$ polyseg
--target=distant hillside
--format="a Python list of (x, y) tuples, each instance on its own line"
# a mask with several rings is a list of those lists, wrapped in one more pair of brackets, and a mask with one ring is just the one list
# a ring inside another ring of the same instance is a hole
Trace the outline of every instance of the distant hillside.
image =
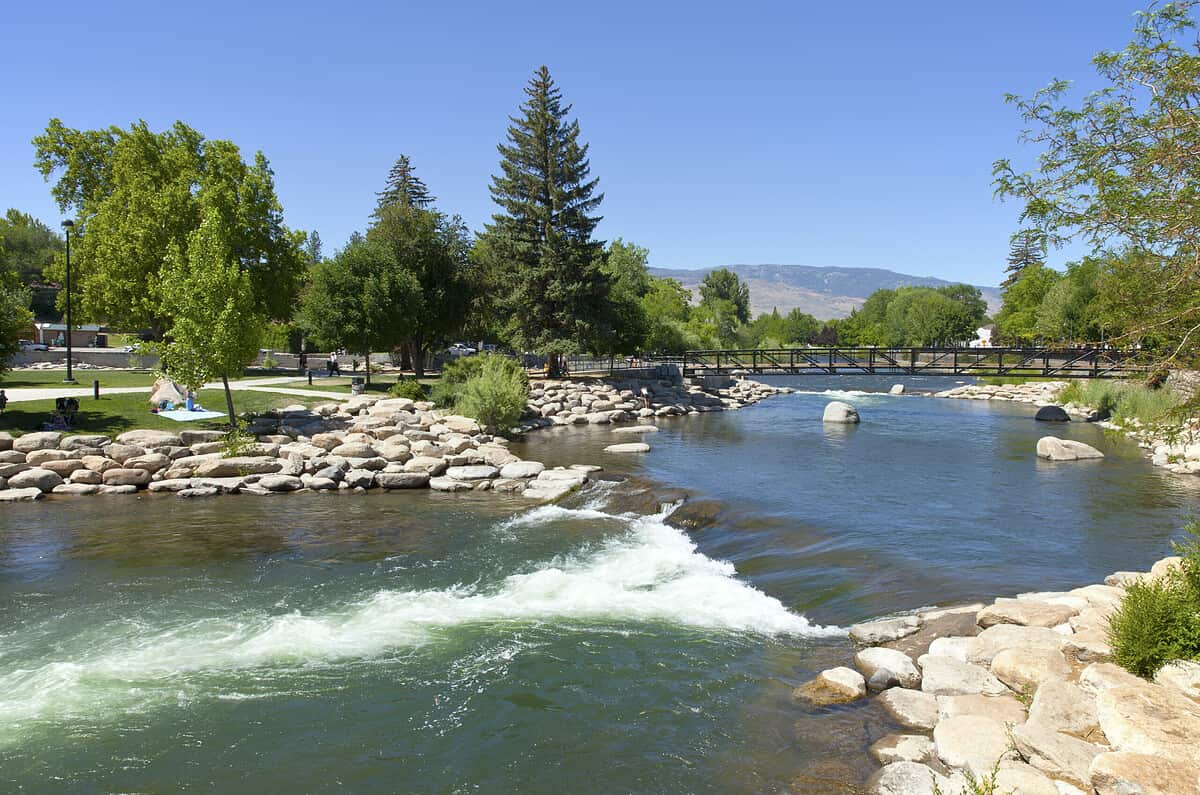
[[(733, 265), (727, 266), (749, 285), (753, 312), (757, 314), (776, 308), (783, 314), (796, 307), (822, 320), (843, 317), (862, 304), (867, 296), (879, 289), (907, 286), (944, 286), (953, 282), (930, 277), (919, 277), (876, 268), (841, 268), (792, 265)], [(653, 276), (677, 279), (698, 297), (699, 282), (714, 268), (694, 270), (651, 268)], [(980, 287), (991, 314), (1000, 309), (1000, 292), (998, 288)]]

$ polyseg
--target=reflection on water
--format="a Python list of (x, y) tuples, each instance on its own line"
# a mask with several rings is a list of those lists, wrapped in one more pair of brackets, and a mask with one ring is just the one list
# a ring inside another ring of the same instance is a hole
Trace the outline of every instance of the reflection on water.
[[(864, 779), (872, 766), (862, 750), (893, 727), (870, 703), (810, 711), (791, 703), (789, 690), (817, 670), (846, 662), (847, 642), (820, 629), (906, 608), (1093, 582), (1109, 571), (1146, 565), (1158, 557), (1196, 499), (1193, 482), (1151, 468), (1134, 446), (1087, 425), (1035, 425), (1031, 407), (861, 393), (890, 383), (838, 380), (834, 395), (818, 379), (804, 378), (805, 394), (776, 398), (740, 412), (664, 420), (645, 457), (608, 455), (610, 428), (570, 427), (533, 435), (515, 450), (548, 463), (600, 463), (611, 477), (560, 507), (535, 508), (514, 497), (423, 493), (225, 498), (192, 502), (168, 496), (89, 498), (4, 507), (0, 522), (0, 779), (8, 789), (88, 791), (415, 791), (834, 792)], [(1032, 456), (1037, 437), (1048, 433), (1080, 439), (1105, 450), (1104, 461), (1054, 465)], [(858, 427), (826, 426), (819, 419), (827, 399), (854, 402), (864, 418)]]

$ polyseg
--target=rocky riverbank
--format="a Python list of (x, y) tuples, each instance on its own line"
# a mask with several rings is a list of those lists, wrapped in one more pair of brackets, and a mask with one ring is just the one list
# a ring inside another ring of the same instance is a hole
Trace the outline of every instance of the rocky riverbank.
[[(1104, 582), (1064, 592), (1027, 593), (986, 604), (927, 611), (855, 625), (848, 634), (859, 647), (853, 665), (826, 670), (794, 692), (797, 700), (818, 707), (872, 697), (902, 730), (875, 741), (869, 752), (882, 766), (867, 785), (874, 795), (919, 795), (931, 793), (1008, 792), (1030, 795), (1068, 795), (1074, 793), (1167, 795), (1200, 793), (1200, 662), (1176, 662), (1161, 669), (1152, 682), (1138, 678), (1111, 663), (1106, 631), (1108, 618), (1119, 606), (1126, 584), (1136, 579), (1162, 577), (1180, 559), (1167, 557), (1146, 573), (1117, 572)], [(970, 790), (968, 777), (987, 782), (994, 775), (995, 790)]]
[[(584, 484), (599, 466), (583, 464), (551, 469), (536, 461), (522, 460), (509, 451), (507, 439), (484, 431), (474, 419), (436, 410), (430, 402), (358, 395), (343, 403), (330, 403), (311, 409), (298, 405), (255, 418), (247, 432), (255, 438), (232, 456), (223, 431), (181, 429), (177, 432), (137, 429), (115, 437), (41, 432), (14, 437), (0, 431), (0, 502), (31, 500), (47, 495), (133, 494), (144, 491), (199, 497), (235, 493), (263, 495), (309, 491), (348, 491), (359, 493), (372, 489), (430, 489), (449, 492), (486, 491), (520, 495), (534, 500), (553, 500)], [(525, 416), (517, 432), (556, 425), (628, 423), (745, 406), (783, 390), (747, 381), (712, 391), (657, 382), (637, 384), (558, 380), (533, 382)], [(634, 442), (610, 446), (610, 453), (648, 452), (649, 444)], [(656, 429), (644, 423), (615, 431), (641, 433)]]
[(1067, 418), (1097, 423), (1100, 427), (1126, 435), (1143, 449), (1153, 464), (1177, 474), (1200, 474), (1200, 418), (1189, 418), (1175, 424), (1149, 426), (1134, 418), (1124, 422), (1116, 422), (1105, 419), (1097, 408), (1068, 402), (1060, 404), (1058, 396), (1067, 384), (1063, 381), (1033, 382), (1017, 385), (966, 385), (934, 394), (935, 397), (978, 400), (1001, 400), (1026, 403), (1038, 406), (1061, 406)]

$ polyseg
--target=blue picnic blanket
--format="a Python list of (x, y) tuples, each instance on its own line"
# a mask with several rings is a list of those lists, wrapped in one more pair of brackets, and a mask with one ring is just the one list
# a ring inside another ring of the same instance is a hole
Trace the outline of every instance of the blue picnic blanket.
[(205, 410), (201, 410), (189, 411), (185, 409), (176, 409), (169, 411), (162, 411), (158, 412), (158, 416), (181, 422), (184, 422), (220, 418), (226, 415), (222, 412), (217, 412)]

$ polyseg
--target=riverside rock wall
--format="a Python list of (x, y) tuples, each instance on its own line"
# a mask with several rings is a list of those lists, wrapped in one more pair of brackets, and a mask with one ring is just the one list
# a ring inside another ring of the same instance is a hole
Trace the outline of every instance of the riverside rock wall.
[[(550, 470), (538, 461), (522, 460), (508, 450), (507, 439), (484, 431), (474, 419), (434, 409), (433, 403), (358, 395), (343, 403), (330, 403), (311, 409), (298, 405), (255, 418), (248, 431), (257, 440), (230, 458), (223, 432), (207, 430), (134, 430), (115, 437), (39, 432), (15, 437), (0, 431), (0, 501), (34, 500), (46, 495), (134, 494), (141, 491), (174, 493), (185, 498), (235, 493), (262, 495), (311, 491), (348, 491), (359, 493), (372, 489), (430, 489), (449, 492), (484, 491), (518, 494), (534, 500), (553, 500), (584, 484), (599, 466), (584, 463)], [(742, 381), (727, 390), (709, 392), (693, 387), (650, 384), (644, 397), (626, 384), (601, 381), (535, 381), (520, 432), (554, 425), (631, 423), (700, 412), (738, 408), (784, 390)], [(649, 446), (638, 441), (607, 448), (614, 453), (646, 452)], [(655, 429), (644, 425), (627, 428), (635, 433)]]
[(869, 752), (882, 766), (867, 786), (876, 795), (923, 795), (991, 791), (970, 789), (967, 779), (988, 780), (995, 771), (996, 792), (1060, 795), (1087, 793), (1102, 795), (1200, 792), (1200, 662), (1176, 662), (1162, 668), (1151, 683), (1112, 665), (1105, 627), (1131, 580), (1161, 578), (1179, 558), (1160, 560), (1149, 573), (1117, 572), (1104, 582), (1064, 592), (1028, 593), (982, 605), (928, 611), (855, 625), (848, 634), (859, 647), (852, 667), (831, 668), (795, 691), (797, 700), (816, 707), (859, 700), (870, 692), (901, 730), (874, 743)]

